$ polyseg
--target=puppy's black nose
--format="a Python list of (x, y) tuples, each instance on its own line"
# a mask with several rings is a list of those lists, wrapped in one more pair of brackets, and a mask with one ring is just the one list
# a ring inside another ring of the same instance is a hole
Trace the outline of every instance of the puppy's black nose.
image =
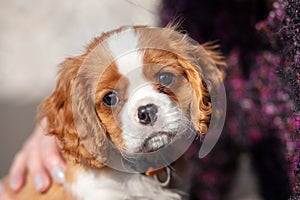
[(156, 105), (152, 104), (148, 104), (144, 106), (140, 106), (138, 109), (138, 118), (140, 123), (144, 125), (153, 125), (154, 123), (157, 119), (157, 115), (158, 109)]

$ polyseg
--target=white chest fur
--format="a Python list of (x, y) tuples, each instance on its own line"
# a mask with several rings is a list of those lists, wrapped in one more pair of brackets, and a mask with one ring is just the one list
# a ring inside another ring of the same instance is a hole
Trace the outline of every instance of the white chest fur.
[(181, 199), (180, 195), (169, 190), (161, 187), (158, 182), (151, 177), (149, 177), (139, 174), (132, 174), (120, 172), (113, 170), (105, 168), (99, 170), (91, 169), (83, 171), (77, 171), (77, 174), (74, 174), (75, 178), (75, 181), (67, 186), (67, 187), (74, 196), (80, 200), (100, 200), (98, 199), (107, 200), (138, 200), (136, 199), (151, 200), (161, 199), (164, 200), (174, 200)]

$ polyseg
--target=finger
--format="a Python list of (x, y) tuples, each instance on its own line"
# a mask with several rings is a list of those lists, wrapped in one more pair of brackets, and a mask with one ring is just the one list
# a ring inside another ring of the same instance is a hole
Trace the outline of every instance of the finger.
[(17, 191), (23, 186), (26, 173), (27, 161), (26, 163), (27, 157), (25, 153), (23, 153), (19, 152), (15, 157), (15, 158), (10, 169), (9, 176), (10, 182), (10, 186), (13, 191)]
[(60, 150), (56, 142), (54, 137), (44, 136), (45, 137), (43, 141), (41, 146), (43, 149), (43, 151), (40, 151), (41, 153), (42, 158), (43, 164), (48, 171), (51, 175), (55, 182), (59, 184), (63, 183), (65, 175), (65, 163), (61, 155)]
[(33, 177), (33, 179), (36, 191), (40, 192), (44, 192), (47, 191), (50, 186), (51, 181), (49, 175), (44, 167), (43, 167), (41, 159), (41, 156), (38, 151), (34, 150), (36, 151), (32, 151), (28, 159), (28, 166), (29, 172)]
[(9, 200), (8, 196), (7, 195), (4, 191), (4, 187), (1, 181), (0, 182), (0, 199), (3, 200)]
[(35, 132), (40, 134), (40, 141), (41, 145), (40, 146), (40, 150), (44, 167), (46, 168), (51, 175), (55, 182), (59, 184), (63, 183), (64, 179), (65, 165), (65, 163), (61, 155), (59, 146), (56, 142), (54, 137), (48, 136), (46, 130), (47, 124), (47, 120), (48, 119), (44, 118), (40, 121), (40, 123), (37, 127)]
[(3, 200), (11, 200), (6, 193), (0, 191), (0, 199)]

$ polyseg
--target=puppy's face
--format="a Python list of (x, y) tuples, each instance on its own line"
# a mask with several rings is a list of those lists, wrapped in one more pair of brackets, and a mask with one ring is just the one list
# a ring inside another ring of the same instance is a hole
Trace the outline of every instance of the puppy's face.
[[(97, 113), (106, 128), (110, 138), (116, 147), (125, 152), (130, 153), (150, 152), (155, 151), (167, 145), (176, 135), (181, 134), (190, 126), (187, 114), (192, 97), (192, 90), (183, 68), (177, 60), (177, 55), (163, 50), (153, 49), (137, 49), (125, 55), (118, 59), (107, 68), (102, 74), (97, 86), (95, 98)], [(138, 40), (138, 36), (134, 36), (134, 39)]]
[(171, 29), (157, 29), (145, 27), (124, 27), (105, 34), (95, 39), (83, 55), (68, 60), (63, 63), (59, 80), (56, 91), (42, 104), (41, 110), (42, 116), (47, 116), (49, 123), (49, 132), (57, 136), (62, 143), (65, 153), (78, 162), (83, 162), (95, 166), (100, 166), (107, 158), (106, 149), (112, 145), (122, 153), (130, 154), (155, 152), (169, 145), (178, 136), (190, 131), (205, 134), (209, 124), (211, 113), (211, 106), (209, 90), (204, 79), (204, 71), (209, 71), (206, 75), (210, 82), (221, 82), (224, 74), (216, 67), (225, 65), (220, 55), (213, 52), (211, 47), (207, 47), (208, 52), (198, 45), (190, 43), (185, 36)]

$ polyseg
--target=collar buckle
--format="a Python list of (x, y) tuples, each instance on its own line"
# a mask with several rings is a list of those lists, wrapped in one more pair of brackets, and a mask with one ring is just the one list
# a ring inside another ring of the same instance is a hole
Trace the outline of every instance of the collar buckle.
[(164, 187), (168, 186), (171, 180), (171, 170), (169, 166), (166, 167), (158, 169), (149, 168), (146, 172), (145, 175), (148, 176), (153, 176), (154, 179), (163, 187)]

